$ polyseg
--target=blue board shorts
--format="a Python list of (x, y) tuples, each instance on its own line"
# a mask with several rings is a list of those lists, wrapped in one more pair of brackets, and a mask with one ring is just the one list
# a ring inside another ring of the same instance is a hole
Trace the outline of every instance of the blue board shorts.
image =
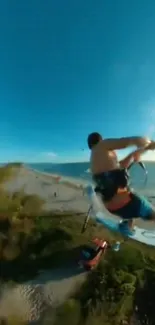
[(145, 197), (137, 195), (136, 193), (131, 193), (131, 199), (129, 203), (128, 203), (124, 206), (123, 207), (116, 210), (111, 211), (111, 213), (115, 214), (124, 219), (130, 219), (139, 218), (143, 219), (147, 221), (152, 219), (152, 215), (154, 212), (155, 211), (153, 207), (149, 201), (145, 199)]

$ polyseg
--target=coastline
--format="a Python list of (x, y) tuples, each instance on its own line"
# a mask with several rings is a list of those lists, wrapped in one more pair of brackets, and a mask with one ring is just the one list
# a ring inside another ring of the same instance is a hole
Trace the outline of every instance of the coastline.
[(45, 203), (43, 208), (47, 211), (51, 211), (68, 212), (66, 211), (81, 213), (86, 213), (90, 204), (88, 199), (84, 192), (84, 188), (89, 184), (84, 180), (65, 177), (57, 174), (52, 174), (43, 172), (30, 168), (24, 167), (20, 168), (18, 173), (14, 179), (11, 179), (3, 184), (3, 188), (10, 193), (12, 193), (23, 190), (26, 194), (31, 195), (37, 195), (43, 199)]
[(84, 187), (88, 185), (88, 183), (92, 183), (90, 181), (80, 178), (71, 177), (69, 176), (65, 176), (60, 174), (54, 173), (50, 173), (31, 168), (27, 167), (29, 168), (25, 168), (27, 169), (34, 172), (39, 175), (42, 176), (40, 175), (44, 176), (43, 175), (48, 178), (50, 178), (54, 180), (58, 180), (56, 179), (59, 178), (62, 180), (59, 182), (65, 184), (69, 186), (69, 185), (73, 186), (72, 185), (78, 188)]
[[(62, 176), (62, 175), (48, 173), (29, 168), (26, 166), (22, 166), (19, 171), (15, 178), (8, 181), (3, 184), (3, 189), (11, 193), (14, 193), (23, 190), (26, 194), (31, 195), (36, 195), (43, 199), (46, 202), (43, 206), (43, 210), (49, 212), (60, 212), (62, 213), (71, 212), (86, 214), (90, 206), (90, 201), (87, 196), (85, 192), (85, 188), (90, 182), (84, 180)], [(152, 227), (152, 223), (137, 218), (136, 224), (142, 227), (149, 229)], [(140, 194), (145, 196), (155, 206), (155, 196), (151, 195), (147, 195), (147, 191), (145, 189), (141, 191), (140, 190)], [(112, 218), (117, 218), (115, 215), (111, 215)], [(102, 210), (106, 213), (105, 209)]]
[[(84, 190), (87, 185), (91, 183), (85, 180), (73, 178), (56, 174), (43, 172), (35, 170), (31, 170), (44, 179), (45, 181), (45, 179), (56, 182), (54, 186), (58, 185), (61, 190), (60, 189), (60, 197), (63, 197), (63, 193), (61, 191), (66, 191), (64, 192), (70, 196), (70, 197), (67, 203), (67, 200), (60, 199), (59, 203), (61, 204), (63, 200), (63, 203), (60, 209), (58, 207), (57, 211), (66, 212), (74, 212), (87, 213), (88, 210), (90, 206), (90, 201), (87, 196), (87, 194), (84, 194)], [(135, 219), (135, 224), (138, 226), (148, 230), (152, 229), (153, 222), (145, 221), (141, 219)], [(147, 190), (143, 189), (139, 191), (138, 191), (140, 195), (144, 196), (149, 200), (151, 204), (155, 206), (155, 196), (151, 195), (149, 195)], [(110, 213), (103, 208), (102, 212), (108, 217), (108, 216), (114, 219), (118, 219), (118, 217)], [(58, 177), (60, 179), (57, 184), (57, 182)], [(69, 193), (70, 189), (71, 191), (69, 195)]]

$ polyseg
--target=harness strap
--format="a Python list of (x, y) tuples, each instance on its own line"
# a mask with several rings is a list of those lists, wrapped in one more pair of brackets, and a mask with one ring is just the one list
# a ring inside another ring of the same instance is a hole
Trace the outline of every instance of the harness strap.
[[(105, 205), (107, 209), (111, 212), (115, 211), (121, 208), (122, 208), (130, 202), (132, 198), (132, 193), (127, 190), (127, 188), (125, 189), (119, 189), (117, 193), (109, 202), (105, 202)], [(124, 194), (124, 198), (123, 196)], [(120, 201), (119, 199), (120, 197)]]
[(129, 176), (126, 169), (118, 169), (108, 172), (104, 172), (100, 174), (97, 175), (93, 175), (93, 178), (97, 186), (95, 189), (95, 191), (100, 193), (101, 194), (104, 201), (110, 201), (118, 192), (119, 191), (121, 192), (125, 190), (126, 191), (127, 186), (128, 188), (128, 180)]

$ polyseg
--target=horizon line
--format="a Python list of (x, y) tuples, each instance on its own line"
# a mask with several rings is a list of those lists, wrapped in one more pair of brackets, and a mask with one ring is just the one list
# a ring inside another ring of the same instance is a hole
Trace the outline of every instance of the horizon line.
[[(0, 162), (0, 164), (9, 164), (14, 163), (29, 164), (55, 164), (53, 165), (60, 164), (71, 164), (78, 163), (80, 164), (85, 163), (89, 163), (89, 161), (68, 161), (56, 162), (52, 161), (54, 162), (50, 161), (52, 162), (47, 161), (41, 162), (38, 161), (34, 162), (24, 162), (20, 161), (22, 162), (17, 161), (13, 160), (15, 161), (6, 162), (8, 161), (2, 162)], [(142, 161), (144, 162), (155, 163), (155, 160), (148, 160), (143, 159)]]

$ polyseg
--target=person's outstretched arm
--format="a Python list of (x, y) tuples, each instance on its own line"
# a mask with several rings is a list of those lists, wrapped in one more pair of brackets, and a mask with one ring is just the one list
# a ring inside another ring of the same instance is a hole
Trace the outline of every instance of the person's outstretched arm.
[(130, 164), (134, 161), (134, 152), (133, 152), (128, 155), (123, 159), (119, 161), (120, 168), (128, 168)]
[(136, 136), (134, 137), (130, 137), (107, 139), (103, 140), (104, 145), (107, 150), (115, 150), (124, 149), (131, 146), (135, 146), (139, 148), (142, 147), (144, 147), (150, 144), (151, 142), (149, 138), (145, 137), (140, 137)]
[(151, 141), (151, 143), (147, 146), (147, 150), (155, 150), (155, 141)]
[[(140, 160), (142, 153), (143, 155), (146, 151), (150, 150), (150, 146), (147, 146), (147, 147), (140, 149), (136, 150), (128, 155), (123, 159), (120, 161), (119, 162), (121, 168), (128, 168), (133, 161), (138, 162)], [(155, 147), (155, 144), (154, 145)]]

